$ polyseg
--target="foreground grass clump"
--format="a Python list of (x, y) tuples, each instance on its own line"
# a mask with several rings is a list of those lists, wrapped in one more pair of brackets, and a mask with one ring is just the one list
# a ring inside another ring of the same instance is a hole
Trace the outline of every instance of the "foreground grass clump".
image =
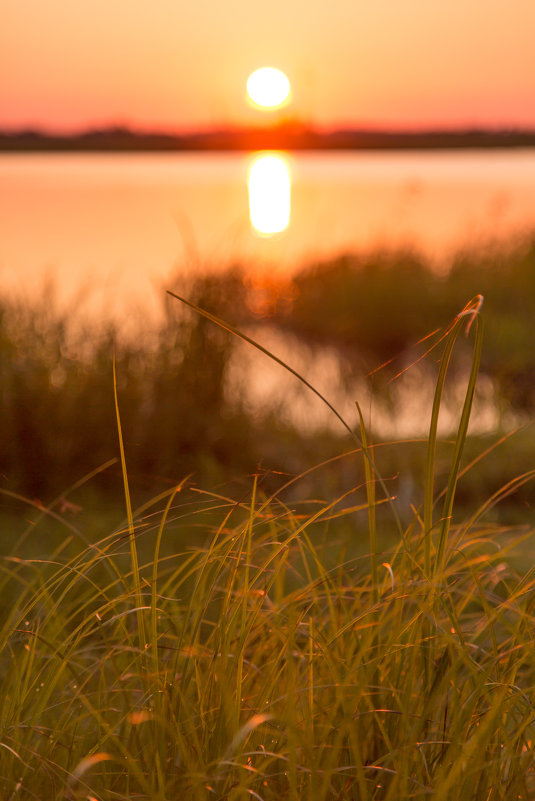
[[(16, 557), (2, 559), (1, 703), (0, 796), (7, 799), (242, 799), (378, 799), (423, 798), (494, 799), (533, 798), (535, 791), (532, 748), (534, 738), (533, 571), (520, 576), (506, 562), (513, 534), (467, 521), (451, 529), (440, 570), (434, 544), (429, 555), (421, 520), (417, 515), (395, 551), (355, 557), (352, 542), (336, 543), (337, 523), (343, 518), (353, 526), (355, 541), (366, 535), (366, 505), (347, 498), (289, 509), (280, 498), (260, 498), (254, 478), (249, 498), (241, 503), (215, 495), (201, 495), (196, 506), (178, 503), (181, 496), (171, 493), (157, 523), (147, 509), (134, 514), (134, 537), (154, 556), (133, 570), (128, 548), (129, 530), (118, 531), (68, 558), (74, 547), (69, 535), (46, 562)], [(199, 547), (163, 557), (167, 519), (194, 518), (199, 530)], [(204, 525), (218, 509), (220, 526)]]
[[(422, 481), (423, 507), (402, 511), (378, 471), (361, 414), (359, 445), (349, 456), (361, 461), (359, 480), (350, 491), (326, 501), (295, 502), (302, 477), (289, 481), (267, 498), (256, 475), (241, 499), (186, 489), (186, 481), (132, 511), (118, 404), (116, 414), (127, 506), (127, 522), (94, 543), (72, 524), (45, 559), (28, 557), (30, 539), (40, 538), (37, 521), (1, 560), (0, 599), (4, 611), (0, 633), (0, 669), (3, 691), (0, 700), (0, 797), (8, 799), (140, 799), (166, 801), (170, 798), (279, 801), (347, 799), (370, 801), (422, 798), (494, 801), (535, 797), (532, 749), (535, 737), (533, 640), (535, 571), (514, 569), (513, 548), (521, 546), (525, 555), (531, 530), (524, 526), (505, 528), (489, 521), (487, 514), (499, 500), (533, 477), (534, 471), (521, 476), (456, 520), (455, 494), (466, 473), (463, 455), (481, 350), (481, 326), (476, 319), (473, 359), (446, 485), (436, 486), (437, 424), (443, 388), (457, 335), (473, 323), (482, 303), (476, 298), (445, 331)], [(196, 545), (178, 551), (167, 546), (168, 533), (180, 526), (197, 532)], [(388, 508), (398, 532), (394, 548), (383, 538), (381, 515)]]

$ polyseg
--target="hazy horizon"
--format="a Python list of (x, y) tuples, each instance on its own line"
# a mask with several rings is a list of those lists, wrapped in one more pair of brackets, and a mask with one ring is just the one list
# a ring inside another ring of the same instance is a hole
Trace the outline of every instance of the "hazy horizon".
[(29, 125), (0, 125), (0, 135), (36, 134), (43, 137), (72, 138), (100, 132), (131, 134), (135, 136), (156, 136), (184, 138), (214, 134), (231, 134), (249, 130), (269, 132), (279, 130), (300, 131), (326, 137), (339, 133), (362, 134), (423, 136), (431, 134), (465, 134), (476, 133), (487, 134), (516, 133), (529, 135), (535, 133), (535, 122), (531, 125), (463, 125), (459, 124), (443, 125), (379, 125), (375, 126), (356, 123), (352, 125), (313, 125), (293, 118), (270, 124), (264, 121), (239, 124), (223, 124), (194, 128), (174, 128), (162, 126), (136, 125), (112, 120), (106, 123), (67, 128), (51, 124)]

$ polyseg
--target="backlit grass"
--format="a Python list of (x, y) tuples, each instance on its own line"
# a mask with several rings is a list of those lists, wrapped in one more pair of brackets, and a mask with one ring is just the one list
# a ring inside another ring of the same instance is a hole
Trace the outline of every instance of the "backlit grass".
[[(270, 495), (263, 490), (261, 473), (248, 477), (240, 496), (188, 487), (188, 478), (137, 509), (131, 503), (118, 393), (116, 414), (127, 509), (125, 524), (89, 536), (46, 507), (1, 561), (0, 596), (4, 612), (0, 630), (0, 797), (8, 799), (190, 799), (314, 801), (428, 798), (490, 801), (534, 798), (533, 744), (535, 737), (533, 632), (535, 575), (528, 558), (516, 569), (513, 553), (530, 554), (530, 525), (500, 526), (488, 514), (499, 499), (531, 479), (532, 470), (458, 515), (455, 498), (468, 466), (464, 450), (482, 342), (482, 327), (473, 304), (445, 330), (424, 465), (419, 477), (422, 505), (400, 509), (392, 480), (379, 474), (379, 453), (355, 409), (355, 445), (345, 458), (355, 466), (355, 484), (346, 492), (321, 499), (300, 494), (308, 475), (286, 480)], [(472, 320), (473, 360), (445, 479), (436, 473), (437, 420), (450, 361), (468, 320)], [(56, 530), (54, 547), (36, 559), (33, 547), (52, 517)], [(169, 547), (180, 529), (188, 532), (188, 545)], [(336, 456), (314, 470), (327, 478)], [(389, 537), (384, 536), (383, 520), (389, 519)]]

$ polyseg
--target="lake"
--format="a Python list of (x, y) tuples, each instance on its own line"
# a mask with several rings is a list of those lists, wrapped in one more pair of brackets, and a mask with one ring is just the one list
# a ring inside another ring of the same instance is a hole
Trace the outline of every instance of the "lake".
[(135, 305), (153, 313), (158, 307), (163, 289), (176, 273), (241, 263), (249, 270), (264, 268), (287, 273), (311, 261), (335, 256), (343, 252), (406, 246), (417, 248), (440, 268), (457, 248), (483, 246), (491, 241), (504, 240), (535, 229), (535, 149), (431, 152), (360, 152), (277, 154), (279, 160), (255, 167), (260, 154), (0, 154), (0, 285), (4, 291), (18, 290), (30, 295), (50, 278), (64, 299), (82, 290), (100, 310), (115, 314)]

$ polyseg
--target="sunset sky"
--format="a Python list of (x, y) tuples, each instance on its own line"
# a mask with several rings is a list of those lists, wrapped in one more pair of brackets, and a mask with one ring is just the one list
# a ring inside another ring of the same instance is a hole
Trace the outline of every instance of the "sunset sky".
[(183, 131), (269, 120), (269, 114), (249, 107), (244, 99), (247, 76), (259, 66), (273, 66), (285, 71), (292, 85), (292, 101), (284, 114), (323, 128), (374, 126), (388, 128), (483, 126), (535, 126), (535, 1), (531, 0), (335, 0), (269, 0), (268, 4), (246, 0), (83, 0), (0, 0), (0, 128), (38, 127), (54, 131), (72, 131), (94, 126), (121, 124), (137, 128)]

